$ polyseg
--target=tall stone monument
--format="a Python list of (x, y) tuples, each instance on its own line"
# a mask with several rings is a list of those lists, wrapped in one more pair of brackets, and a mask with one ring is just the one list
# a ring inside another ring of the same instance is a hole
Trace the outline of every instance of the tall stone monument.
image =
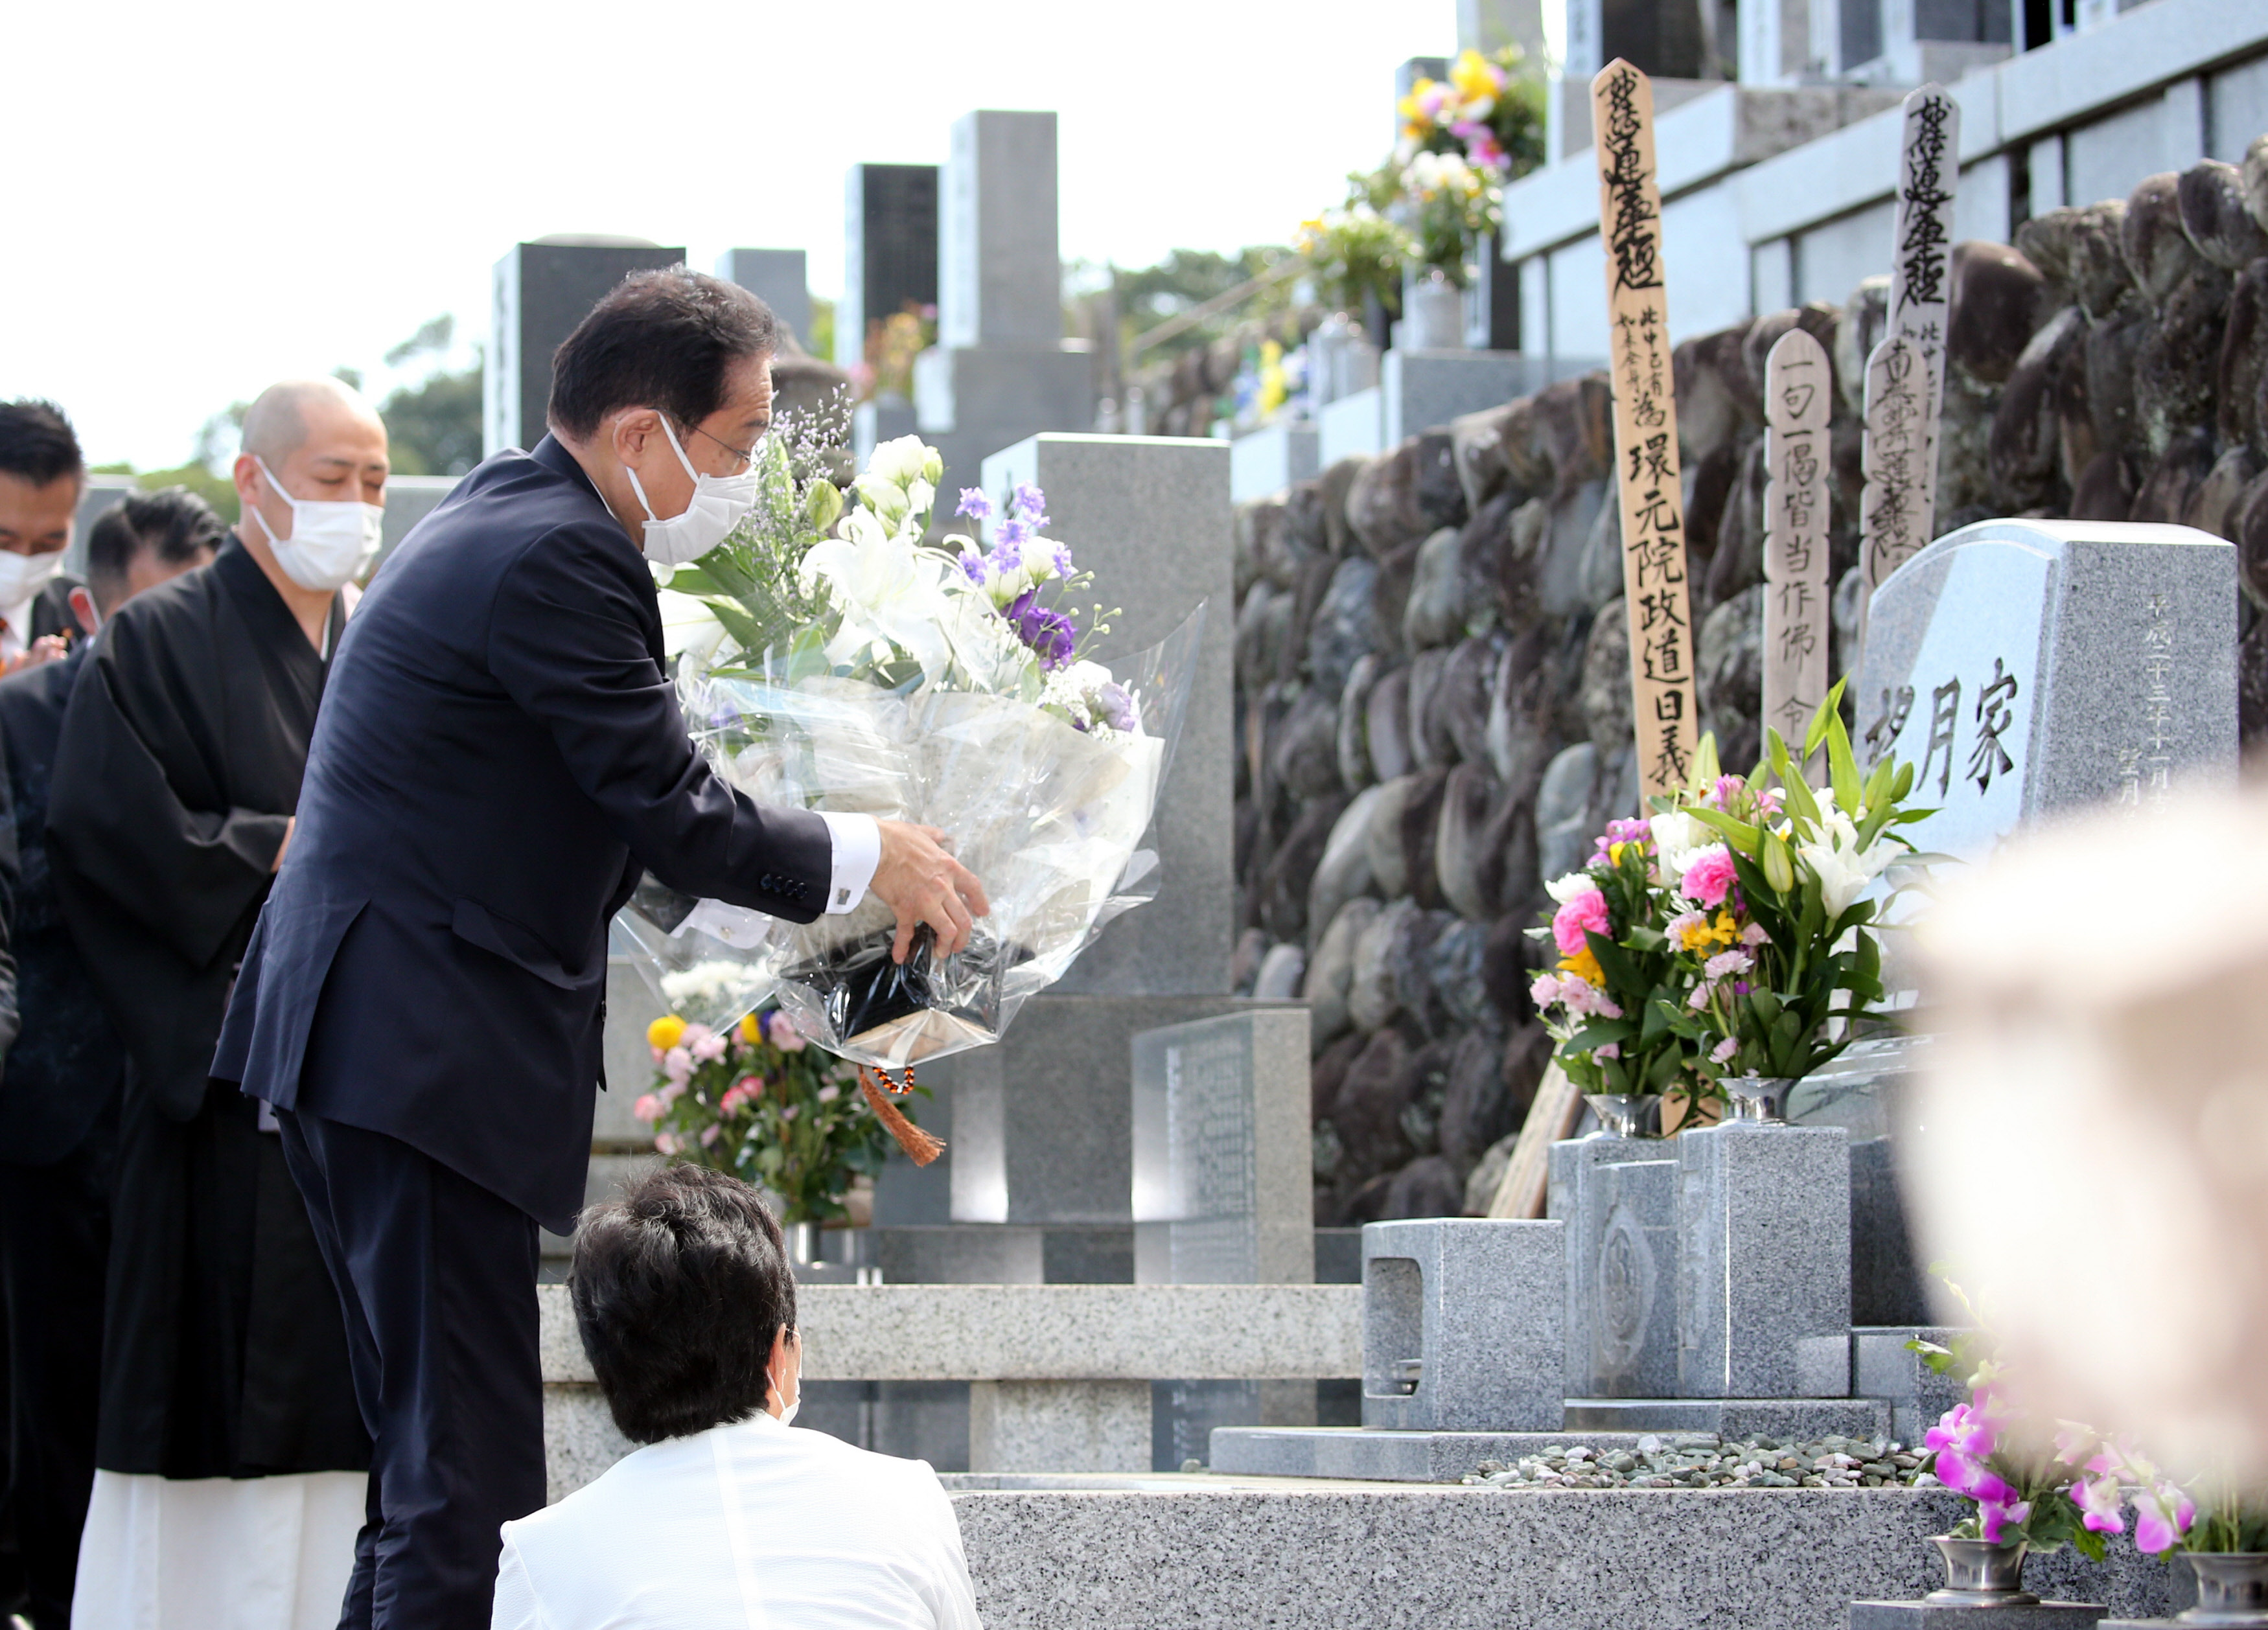
[(682, 264), (684, 248), (659, 246), (639, 239), (564, 233), (516, 245), (496, 263), (493, 275), (490, 334), (484, 372), (483, 453), (490, 456), (507, 447), (529, 447), (544, 434), (553, 352), (599, 299), (632, 272)]
[(1051, 519), (1046, 534), (1071, 547), (1078, 565), (1096, 573), (1095, 597), (1121, 610), (1100, 653), (1138, 650), (1166, 640), (1203, 604), (1206, 610), (1183, 728), (1158, 802), (1154, 828), (1160, 881), (1157, 897), (1108, 925), (1060, 982), (1027, 1002), (1002, 1042), (946, 1061), (952, 1096), (952, 1217), (957, 1222), (1132, 1226), (1132, 1039), (1135, 1033), (1248, 1007), (1230, 995), (1233, 902), (1231, 848), (1232, 540), (1228, 444), (1218, 441), (1053, 434), (1028, 437), (988, 460), (964, 482), (1000, 496), (1020, 481), (1041, 486)]
[[(881, 322), (902, 312), (933, 312), (938, 303), (938, 166), (929, 165), (864, 164), (850, 166), (845, 180), (844, 289), (836, 313), (834, 361), (849, 368), (865, 359), (869, 336)], [(914, 431), (911, 400), (900, 396), (877, 397), (859, 404), (853, 416), (854, 452), (862, 461), (878, 444)]]
[(917, 430), (942, 452), (946, 470), (940, 491), (976, 484), (985, 458), (1040, 432), (1092, 430), (1094, 413), (1093, 368), (1086, 342), (1064, 338), (1057, 239), (1057, 119), (1055, 114), (978, 110), (956, 121), (939, 188), (939, 341), (915, 363), (915, 412)]
[(798, 342), (807, 349), (811, 337), (811, 301), (807, 283), (806, 251), (796, 249), (732, 248), (720, 254), (714, 275), (749, 290), (763, 300)]
[(1697, 741), (1693, 628), (1689, 600), (1682, 488), (1651, 88), (1646, 75), (1620, 59), (1602, 69), (1592, 85), (1609, 333), (1616, 457), (1638, 773), (1645, 795), (1664, 795), (1687, 781)]

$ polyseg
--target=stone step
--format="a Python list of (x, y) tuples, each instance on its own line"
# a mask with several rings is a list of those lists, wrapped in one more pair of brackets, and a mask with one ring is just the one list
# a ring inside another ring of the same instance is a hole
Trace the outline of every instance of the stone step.
[(1860, 1438), (1891, 1437), (1892, 1411), (1888, 1400), (1862, 1398), (1800, 1399), (1571, 1399), (1566, 1401), (1563, 1431), (1573, 1433), (1707, 1433), (1729, 1440), (1764, 1436), (1784, 1439), (1815, 1439), (1833, 1435)]
[[(1946, 1491), (1783, 1489), (1535, 1491), (1458, 1487), (1359, 1487), (1294, 1482), (1254, 1487), (1226, 1479), (1125, 1478), (1128, 1487), (964, 1489), (952, 1494), (986, 1630), (1516, 1630), (1613, 1625), (1616, 1629), (1845, 1630), (1853, 1600), (1917, 1598), (1944, 1582), (1943, 1567), (1927, 1541), (1962, 1516), (1965, 1503)], [(2028, 1561), (2024, 1585), (2045, 1597), (2103, 1603), (2122, 1618), (2168, 1617), (2179, 1604), (2180, 1574), (2117, 1546), (2102, 1566), (2065, 1552)]]

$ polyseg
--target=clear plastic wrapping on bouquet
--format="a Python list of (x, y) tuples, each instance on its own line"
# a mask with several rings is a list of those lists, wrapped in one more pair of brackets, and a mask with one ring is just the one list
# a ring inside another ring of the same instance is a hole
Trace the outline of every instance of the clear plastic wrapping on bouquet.
[(1155, 895), (1160, 875), (1152, 822), (1185, 713), (1205, 611), (1202, 605), (1161, 644), (1108, 661), (1111, 681), (1128, 699), (1119, 728), (1081, 730), (1034, 700), (906, 684), (895, 687), (764, 660), (681, 681), (686, 713), (696, 739), (718, 773), (758, 803), (921, 823), (946, 832), (957, 856), (982, 882), (991, 907), (964, 951), (939, 962), (924, 931), (902, 967), (891, 962), (894, 914), (872, 894), (854, 911), (799, 925), (666, 891), (649, 878), (615, 921), (615, 951), (630, 955), (673, 1011), (718, 1029), (766, 1002), (775, 1002), (808, 1036), (844, 1058), (895, 1070), (998, 1039), (1026, 998), (1056, 982), (1109, 921)]

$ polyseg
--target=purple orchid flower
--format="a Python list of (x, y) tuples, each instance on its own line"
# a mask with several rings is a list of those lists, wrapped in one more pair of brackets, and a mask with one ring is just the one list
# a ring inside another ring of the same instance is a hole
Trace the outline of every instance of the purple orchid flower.
[(990, 574), (991, 566), (985, 556), (971, 549), (963, 551), (959, 557), (959, 564), (963, 573), (972, 583), (981, 585), (987, 582)]
[(1035, 483), (1020, 482), (1014, 487), (1012, 500), (1012, 508), (1035, 531), (1043, 527), (1047, 521), (1043, 492)]
[(990, 518), (994, 512), (993, 502), (979, 488), (964, 488), (960, 490), (960, 501), (955, 514), (968, 517), (980, 522)]

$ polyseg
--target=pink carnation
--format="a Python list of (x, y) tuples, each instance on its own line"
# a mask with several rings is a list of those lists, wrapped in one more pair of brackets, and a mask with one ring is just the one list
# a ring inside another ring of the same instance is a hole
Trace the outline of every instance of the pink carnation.
[(1705, 907), (1713, 907), (1721, 905), (1738, 877), (1733, 857), (1726, 845), (1719, 843), (1699, 851), (1687, 866), (1681, 885), (1683, 893)]
[(1594, 889), (1581, 893), (1562, 905), (1553, 917), (1552, 929), (1555, 942), (1562, 955), (1572, 957), (1587, 949), (1587, 931), (1605, 934), (1609, 929), (1609, 910), (1604, 894)]
[(698, 1026), (693, 1026), (688, 1039), (690, 1053), (696, 1061), (705, 1062), (718, 1060), (725, 1054), (728, 1044), (726, 1038)]
[(808, 1040), (784, 1011), (775, 1010), (765, 1016), (763, 1024), (766, 1038), (774, 1046), (785, 1053), (795, 1053), (803, 1051)]
[(1560, 1000), (1560, 980), (1550, 973), (1539, 973), (1532, 983), (1530, 992), (1531, 1003), (1539, 1010), (1551, 1005)]
[(632, 1106), (632, 1117), (650, 1123), (659, 1120), (664, 1112), (664, 1106), (659, 1098), (653, 1094), (648, 1093), (640, 1097)]
[(669, 1048), (662, 1060), (662, 1068), (671, 1082), (681, 1086), (691, 1076), (694, 1066), (692, 1056), (683, 1046)]

